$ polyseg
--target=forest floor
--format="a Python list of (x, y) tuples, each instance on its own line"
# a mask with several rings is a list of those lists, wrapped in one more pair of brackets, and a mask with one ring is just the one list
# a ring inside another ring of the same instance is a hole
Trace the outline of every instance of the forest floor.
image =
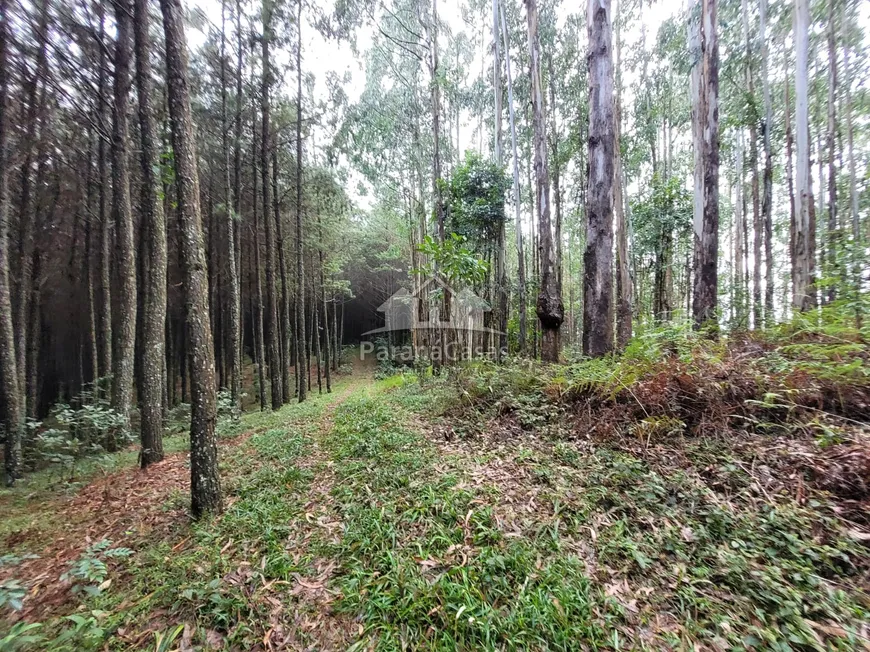
[[(640, 419), (620, 437), (602, 431), (608, 410), (586, 413), (589, 403), (564, 378), (571, 370), (543, 371), (534, 365), (460, 370), (420, 386), (413, 375), (397, 375), (377, 381), (359, 363), (354, 375), (339, 377), (331, 393), (274, 412), (247, 412), (238, 423), (221, 425), (220, 447), (226, 506), (223, 515), (192, 524), (187, 516), (189, 463), (182, 438), (169, 439), (167, 460), (145, 471), (135, 470), (135, 454), (119, 453), (109, 467), (82, 468), (78, 485), (38, 473), (17, 489), (0, 492), (1, 591), (22, 603), (19, 611), (4, 610), (0, 625), (0, 650), (194, 650), (543, 649), (584, 650), (673, 649), (870, 650), (870, 556), (866, 497), (843, 496), (807, 481), (797, 461), (814, 457), (815, 435), (779, 434), (695, 437), (672, 421)], [(866, 428), (849, 429), (849, 452), (868, 444)]]

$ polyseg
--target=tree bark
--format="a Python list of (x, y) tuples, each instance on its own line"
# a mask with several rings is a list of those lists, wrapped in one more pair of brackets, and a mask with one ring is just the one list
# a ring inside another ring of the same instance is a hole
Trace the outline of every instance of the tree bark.
[(305, 322), (305, 279), (303, 253), (302, 196), (302, 135), (301, 131), (302, 119), (302, 78), (301, 55), (301, 30), (302, 0), (297, 0), (297, 27), (298, 31), (296, 53), (297, 75), (297, 105), (296, 138), (296, 239), (295, 247), (296, 261), (297, 294), (296, 299), (297, 306), (296, 315), (296, 346), (297, 356), (296, 363), (298, 398), (300, 403), (306, 399), (307, 391), (305, 380), (305, 372), (307, 368)]
[(765, 298), (764, 304), (765, 322), (767, 326), (771, 326), (775, 323), (774, 308), (774, 271), (773, 248), (773, 165), (771, 141), (771, 132), (773, 121), (769, 75), (769, 46), (767, 40), (767, 0), (760, 0), (760, 23), (759, 36), (761, 45), (762, 61), (762, 76), (764, 111), (764, 120), (762, 125), (764, 156), (763, 187), (762, 198), (762, 212), (764, 228), (764, 240), (766, 271)]
[(188, 343), (192, 358), (192, 387), (190, 444), (192, 514), (197, 518), (209, 512), (221, 512), (222, 499), (218, 466), (218, 455), (215, 437), (216, 407), (216, 392), (214, 374), (214, 356), (209, 322), (207, 273), (202, 234), (196, 149), (188, 83), (188, 56), (183, 24), (183, 13), (180, 0), (161, 0), (166, 46), (167, 82), (179, 212), (180, 247), (183, 263), (183, 286), (187, 309)]
[(515, 212), (515, 234), (518, 264), (518, 293), (519, 315), (518, 344), (519, 354), (524, 355), (526, 350), (527, 330), (527, 299), (524, 242), (522, 229), (520, 181), (513, 88), (510, 60), (509, 36), (503, 7), (499, 6), (501, 28), (504, 44), (508, 91), (508, 99), (513, 167), (513, 196)]
[[(849, 208), (852, 236), (851, 256), (852, 280), (856, 299), (860, 297), (863, 263), (862, 236), (860, 227), (857, 182), (856, 161), (854, 153), (854, 135), (851, 88), (852, 78), (849, 61), (850, 47), (846, 42), (843, 49), (844, 93), (844, 110), (846, 122), (847, 140), (847, 153), (849, 164)], [(856, 323), (860, 329), (862, 322), (861, 301), (855, 301)], [(841, 4), (841, 11), (842, 29), (846, 29), (845, 10)]]
[(94, 239), (93, 216), (91, 201), (93, 196), (93, 163), (94, 149), (92, 145), (92, 140), (89, 136), (89, 148), (86, 198), (85, 209), (85, 250), (82, 271), (87, 283), (86, 293), (88, 308), (88, 317), (87, 350), (90, 369), (90, 380), (95, 396), (97, 391), (97, 380), (99, 376), (99, 352), (96, 314), (95, 291)]
[(271, 84), (270, 44), (272, 37), (271, 23), (274, 9), (271, 0), (266, 0), (263, 7), (261, 112), (262, 139), (260, 152), (263, 202), (263, 215), (266, 252), (265, 276), (266, 280), (266, 317), (268, 326), (265, 331), (271, 390), (271, 405), (273, 410), (278, 410), (283, 403), (283, 396), (280, 349), (279, 344), (280, 336), (278, 324), (275, 273), (276, 263), (274, 229), (272, 214), (272, 183), (269, 175), (270, 171), (271, 126), (270, 88)]
[(696, 328), (707, 327), (717, 330), (718, 258), (718, 229), (719, 221), (718, 198), (719, 149), (718, 118), (718, 75), (717, 0), (700, 0), (700, 19), (694, 19), (690, 37), (694, 51), (698, 54), (692, 73), (694, 145), (695, 155), (694, 246), (695, 250), (692, 313)]
[(319, 212), (318, 214), (318, 222), (320, 241), (318, 248), (319, 264), (319, 278), (321, 295), (322, 301), (324, 337), (324, 367), (327, 393), (331, 393), (332, 389), (331, 381), (330, 356), (331, 343), (330, 336), (329, 314), (327, 306), (324, 266), (323, 244), (324, 238), (322, 225)]
[(595, 357), (611, 353), (614, 347), (612, 250), (613, 246), (613, 200), (616, 161), (614, 123), (613, 75), (611, 31), (611, 0), (589, 0), (588, 13), (589, 52), (588, 57), (589, 101), (589, 126), (588, 141), (589, 157), (586, 211), (587, 236), (584, 260), (584, 314), (583, 353)]
[(791, 84), (789, 80), (788, 57), (787, 51), (784, 60), (785, 64), (784, 103), (785, 132), (786, 136), (786, 174), (789, 199), (790, 216), (789, 229), (789, 256), (792, 285), (792, 305), (794, 302), (797, 274), (796, 247), (796, 238), (797, 220), (794, 182), (793, 149), (794, 141), (792, 127), (790, 101), (790, 90)]
[(749, 120), (750, 148), (749, 161), (751, 180), (753, 227), (753, 260), (752, 283), (752, 306), (753, 328), (757, 329), (761, 327), (763, 322), (762, 307), (761, 273), (762, 257), (762, 218), (760, 210), (758, 166), (758, 143), (757, 120), (755, 105), (754, 77), (752, 69), (752, 49), (750, 35), (749, 16), (747, 0), (742, 0), (742, 17), (745, 53), (744, 57), (744, 69), (747, 95), (750, 101), (749, 108)]
[[(24, 393), (24, 410), (29, 416), (33, 410), (28, 401), (30, 393), (25, 391), (30, 373), (28, 366), (28, 349), (33, 336), (30, 329), (36, 326), (31, 319), (34, 313), (30, 303), (35, 295), (33, 286), (36, 249), (34, 233), (37, 216), (34, 188), (41, 188), (43, 180), (42, 132), (39, 128), (44, 101), (44, 81), (47, 75), (47, 54), (48, 0), (37, 2), (39, 13), (34, 36), (38, 46), (35, 72), (24, 82), (27, 93), (27, 111), (24, 115), (26, 126), (22, 145), (25, 151), (21, 171), (21, 198), (18, 245), (19, 253), (19, 275), (18, 300), (15, 304), (14, 324), (16, 337), (17, 369), (19, 376), (19, 387)], [(34, 160), (38, 165), (35, 185), (31, 178)]]
[(806, 311), (815, 307), (815, 291), (813, 287), (814, 240), (811, 233), (812, 221), (811, 210), (812, 194), (810, 188), (810, 156), (808, 106), (808, 50), (810, 18), (808, 0), (795, 0), (795, 36), (796, 70), (795, 78), (796, 110), (795, 128), (796, 134), (796, 186), (796, 217), (794, 247), (794, 260), (795, 266), (793, 303), (796, 310)]
[[(137, 287), (133, 216), (130, 195), (129, 140), (127, 112), (131, 82), (130, 69), (131, 43), (131, 6), (128, 0), (114, 0), (116, 31), (112, 143), (112, 209), (115, 226), (115, 246), (114, 267), (118, 290), (116, 306), (116, 326), (113, 330), (115, 340), (112, 373), (112, 407), (128, 421), (132, 404), (137, 308)], [(111, 438), (106, 442), (110, 451), (119, 444)]]
[(277, 148), (273, 147), (272, 154), (273, 213), (274, 218), (280, 280), (281, 284), (280, 309), (280, 347), (282, 390), (282, 403), (289, 403), (292, 393), (290, 374), (291, 341), (292, 337), (290, 322), (289, 284), (283, 232), (278, 195), (278, 165)]
[[(506, 219), (502, 218), (499, 227), (496, 260), (496, 295), (497, 321), (499, 333), (498, 348), (496, 352), (496, 359), (500, 361), (507, 352), (507, 336), (509, 311), (507, 274), (506, 267)], [(493, 81), (495, 117), (494, 121), (495, 141), (495, 161), (501, 170), (503, 166), (502, 129), (502, 116), (503, 112), (502, 99), (503, 94), (499, 34), (499, 5), (498, 0), (493, 0), (493, 23), (492, 27), (493, 41)], [(510, 56), (506, 51), (505, 57)]]
[[(837, 260), (839, 246), (837, 192), (836, 145), (837, 119), (836, 108), (836, 98), (838, 77), (836, 38), (836, 15), (834, 9), (834, 0), (828, 0), (828, 47), (829, 69), (828, 92), (827, 137), (826, 147), (828, 155), (828, 179), (827, 268), (824, 273), (829, 279), (829, 285), (826, 298), (828, 302), (835, 301), (837, 294), (837, 289), (833, 279), (839, 277), (839, 270)], [(820, 187), (820, 195), (824, 195), (825, 189)]]
[(744, 240), (746, 229), (744, 210), (743, 139), (743, 129), (738, 127), (736, 136), (735, 173), (735, 275), (734, 284), (735, 320), (736, 328), (746, 328), (748, 324), (746, 318), (745, 257), (746, 245)]
[(254, 267), (252, 272), (255, 277), (256, 303), (253, 327), (254, 333), (254, 343), (256, 354), (258, 385), (261, 412), (265, 410), (267, 405), (265, 372), (266, 356), (265, 352), (264, 319), (260, 241), (260, 231), (258, 205), (258, 171), (257, 167), (258, 155), (258, 137), (256, 111), (252, 106), (252, 128), (251, 141), (252, 145), (251, 170), (253, 226), (253, 244), (254, 252), (253, 259)]
[[(222, 26), (221, 37), (221, 97), (222, 119), (222, 143), (224, 156), (225, 216), (227, 263), (227, 274), (226, 285), (229, 292), (229, 303), (227, 333), (225, 350), (229, 368), (231, 400), (236, 411), (241, 411), (241, 404), (240, 291), (237, 262), (236, 241), (236, 222), (239, 218), (240, 203), (238, 198), (240, 166), (241, 91), (237, 88), (237, 106), (235, 138), (235, 183), (231, 183), (230, 174), (229, 118), (227, 103), (227, 68), (228, 62), (226, 30), (226, 0), (222, 0), (221, 9)], [(241, 60), (239, 60), (237, 75), (237, 85), (241, 78)], [(242, 49), (238, 51), (241, 59)]]
[(9, 0), (0, 0), (0, 404), (4, 411), (2, 419), (5, 431), (4, 459), (5, 479), (7, 486), (12, 486), (21, 475), (21, 448), (24, 422), (22, 401), (15, 349), (12, 314), (12, 303), (10, 279), (9, 221), (9, 154), (8, 150), (9, 132), (7, 109), (11, 68), (9, 64)]
[[(110, 394), (113, 363), (112, 293), (111, 272), (111, 253), (113, 232), (108, 207), (109, 192), (110, 188), (106, 149), (106, 139), (101, 132), (98, 137), (99, 210), (100, 224), (100, 296), (99, 327), (101, 347), (99, 377), (105, 380), (103, 389), (106, 396)], [(108, 67), (106, 54), (104, 5), (101, 1), (97, 6), (97, 13), (99, 20), (99, 37), (100, 43), (97, 108), (99, 125), (104, 131), (108, 122), (107, 81), (107, 71)]]
[[(559, 333), (564, 317), (564, 309), (558, 285), (554, 244), (550, 216), (550, 194), (545, 110), (541, 74), (540, 47), (538, 28), (538, 12), (536, 0), (525, 0), (529, 33), (530, 73), (532, 88), (532, 105), (534, 117), (534, 161), (536, 181), (535, 201), (538, 207), (538, 249), (541, 268), (539, 293), (536, 304), (536, 310), (542, 329), (541, 359), (546, 362), (558, 363), (560, 348)], [(609, 7), (609, 0), (602, 0)]]
[(160, 168), (155, 132), (155, 122), (151, 99), (152, 89), (150, 57), (148, 0), (134, 0), (134, 38), (136, 58), (136, 78), (140, 139), (142, 236), (145, 241), (143, 316), (141, 355), (141, 421), (140, 436), (141, 446), (140, 461), (142, 468), (163, 458), (163, 363), (165, 352), (165, 334), (167, 257), (166, 224), (162, 204), (159, 198), (161, 181), (155, 171)]
[[(616, 248), (616, 345), (619, 350), (623, 350), (632, 337), (632, 286), (630, 273), (628, 224), (624, 199), (625, 181), (621, 155), (620, 138), (622, 127), (622, 110), (621, 97), (622, 83), (620, 75), (616, 88), (615, 116), (614, 123), (614, 165), (615, 173), (614, 200)], [(617, 25), (616, 44), (616, 65), (617, 75), (621, 70), (621, 41), (619, 28)]]

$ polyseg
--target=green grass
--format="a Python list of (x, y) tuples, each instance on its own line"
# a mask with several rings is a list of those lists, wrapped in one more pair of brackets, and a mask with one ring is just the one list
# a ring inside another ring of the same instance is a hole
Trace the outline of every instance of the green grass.
[[(509, 451), (524, 475), (518, 484), (467, 487), (471, 449), (446, 456), (405, 426), (396, 405), (421, 407), (421, 394), (410, 385), (397, 396), (348, 404), (339, 414), (330, 440), (343, 481), (336, 495), (348, 520), (344, 542), (336, 554), (345, 560), (340, 607), (364, 623), (368, 644), (384, 650), (399, 649), (410, 641), (416, 649), (577, 649), (580, 640), (587, 649), (654, 649), (663, 646), (690, 647), (693, 641), (714, 641), (723, 649), (857, 649), (870, 613), (867, 587), (868, 554), (826, 505), (811, 502), (804, 508), (791, 501), (763, 502), (756, 497), (719, 495), (704, 482), (697, 467), (660, 469), (627, 452), (603, 447), (580, 452), (574, 444), (556, 441), (530, 448), (518, 443), (496, 453), (500, 459)], [(505, 494), (532, 489), (537, 503), (533, 514), (519, 514)], [(727, 450), (700, 445), (697, 456), (714, 459), (741, 483)], [(498, 525), (500, 520), (518, 515), (521, 536)]]
[[(374, 384), (336, 388), (336, 394), (270, 413), (248, 413), (233, 431), (256, 431), (246, 442), (221, 458), (228, 505), (223, 515), (193, 525), (181, 524), (165, 538), (141, 543), (104, 594), (84, 600), (78, 612), (85, 623), (46, 622), (44, 650), (154, 649), (154, 632), (170, 633), (186, 622), (196, 642), (226, 649), (252, 649), (271, 630), (285, 632), (296, 645), (317, 649), (438, 650), (566, 650), (693, 649), (696, 644), (724, 650), (859, 650), (870, 611), (866, 589), (870, 554), (822, 498), (802, 505), (784, 496), (769, 501), (755, 490), (738, 454), (725, 440), (686, 440), (679, 460), (657, 459), (618, 445), (599, 445), (564, 438), (566, 411), (541, 398), (541, 383), (520, 367), (506, 371), (514, 379), (483, 378), (479, 392), (500, 393), (495, 400), (526, 412), (523, 434), (498, 443), (488, 438), (447, 443), (419, 431), (422, 422), (461, 434), (488, 431), (492, 413), (477, 406), (453, 381), (429, 379), (423, 390), (410, 378), (393, 377)], [(457, 402), (476, 426), (456, 420)], [(307, 593), (304, 582), (323, 588)], [(324, 565), (334, 571), (317, 577)]]

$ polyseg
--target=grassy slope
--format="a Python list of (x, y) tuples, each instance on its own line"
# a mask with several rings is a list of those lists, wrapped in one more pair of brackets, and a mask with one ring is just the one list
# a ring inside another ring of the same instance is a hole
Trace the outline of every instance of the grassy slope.
[[(135, 554), (114, 566), (113, 584), (97, 597), (72, 599), (65, 610), (78, 608), (79, 623), (47, 617), (39, 649), (153, 649), (172, 635), (178, 637), (164, 649), (197, 644), (219, 649), (500, 649), (691, 649), (696, 643), (708, 649), (858, 649), (867, 642), (867, 550), (820, 498), (803, 502), (764, 495), (741, 469), (745, 463), (726, 442), (698, 440), (681, 447), (682, 463), (658, 459), (645, 450), (566, 436), (536, 390), (525, 388), (513, 397), (527, 421), (521, 436), (496, 436), (501, 422), (470, 404), (457, 416), (432, 417), (455, 403), (463, 385), (444, 380), (428, 391), (397, 377), (374, 384), (354, 378), (331, 395), (272, 414), (246, 414), (242, 428), (257, 433), (221, 454), (229, 502), (224, 516), (192, 526), (179, 521), (159, 536), (126, 542)], [(184, 496), (166, 495), (165, 510), (182, 510)], [(477, 438), (453, 441), (461, 430), (479, 432)]]

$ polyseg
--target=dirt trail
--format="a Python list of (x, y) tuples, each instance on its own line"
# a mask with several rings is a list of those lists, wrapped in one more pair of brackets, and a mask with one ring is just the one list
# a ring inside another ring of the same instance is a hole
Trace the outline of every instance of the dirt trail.
[[(46, 500), (44, 496), (29, 496), (27, 504), (29, 523), (6, 536), (3, 548), (25, 550), (36, 557), (13, 565), (0, 566), (0, 582), (14, 579), (29, 589), (22, 610), (13, 614), (14, 620), (40, 621), (65, 612), (71, 597), (70, 584), (58, 580), (71, 562), (79, 558), (89, 545), (107, 539), (116, 547), (122, 546), (136, 549), (148, 542), (170, 539), (185, 539), (189, 522), (189, 451), (168, 454), (164, 460), (145, 469), (131, 467), (96, 477), (69, 498)], [(313, 470), (316, 478), (306, 512), (316, 520), (327, 502), (332, 485), (332, 471), (318, 442), (321, 437), (312, 437), (310, 453), (299, 461), (300, 468)], [(325, 408), (321, 419), (320, 436), (330, 431), (333, 412), (344, 402), (371, 382), (370, 364), (356, 362), (353, 375), (334, 378), (336, 387), (331, 395), (324, 394)], [(234, 455), (260, 427), (234, 437), (218, 440), (221, 456)], [(316, 386), (310, 398), (318, 398)]]

